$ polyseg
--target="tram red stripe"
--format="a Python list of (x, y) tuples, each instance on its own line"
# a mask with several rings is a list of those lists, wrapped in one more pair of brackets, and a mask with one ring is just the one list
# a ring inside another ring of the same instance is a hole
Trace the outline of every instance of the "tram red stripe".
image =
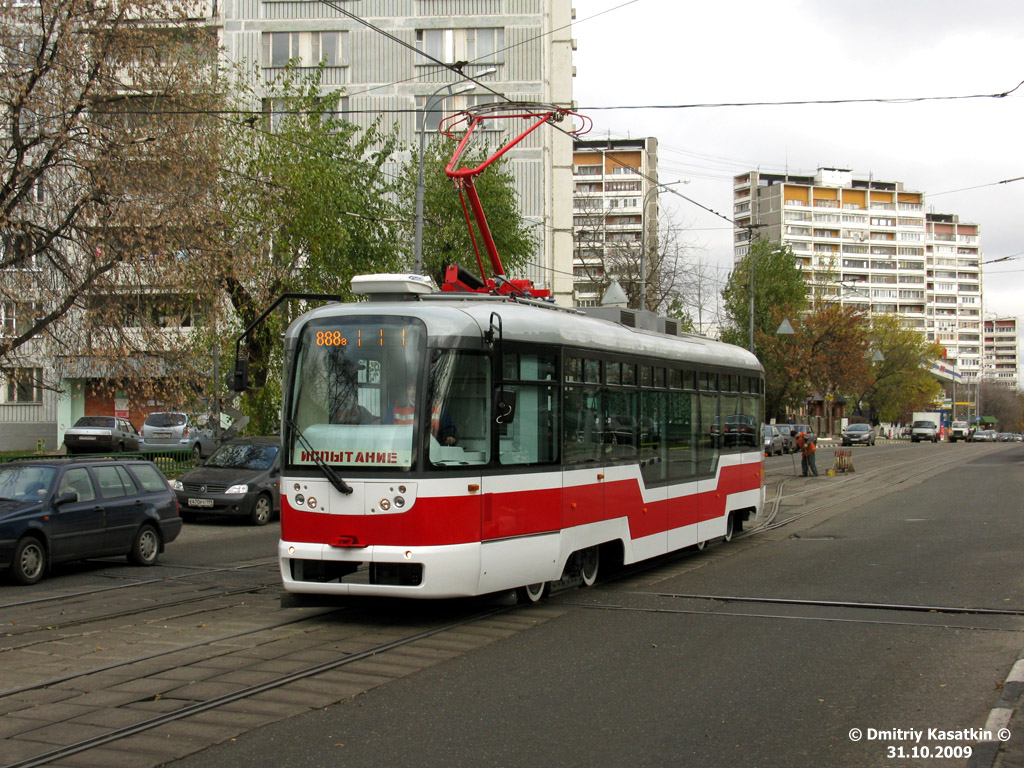
[(596, 485), (453, 497), (420, 497), (412, 508), (399, 514), (345, 515), (311, 513), (291, 507), (286, 497), (282, 498), (282, 538), (286, 541), (320, 543), (331, 543), (343, 537), (353, 537), (359, 545), (434, 546), (468, 543), (540, 533), (627, 516), (631, 535), (634, 539), (724, 516), (727, 495), (760, 487), (761, 463), (722, 467), (718, 487), (708, 492), (644, 503), (640, 488), (634, 479), (607, 482)]

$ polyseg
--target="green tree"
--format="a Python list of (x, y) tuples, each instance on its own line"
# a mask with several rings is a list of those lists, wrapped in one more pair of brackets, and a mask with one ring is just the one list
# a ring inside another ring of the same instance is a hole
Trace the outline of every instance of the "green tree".
[(928, 342), (920, 331), (904, 327), (896, 315), (877, 315), (872, 318), (869, 343), (872, 356), (877, 352), (884, 359), (871, 362), (871, 370), (857, 396), (858, 412), (876, 424), (881, 421), (897, 422), (916, 410), (925, 410), (940, 394), (941, 386), (923, 365), (924, 361), (939, 359), (942, 353), (938, 345)]
[[(458, 263), (476, 275), (479, 270), (458, 191), (445, 171), (455, 147), (454, 142), (439, 134), (429, 141), (423, 156), (424, 183), (423, 273), (432, 276), (440, 285), (446, 264)], [(506, 275), (520, 274), (535, 251), (537, 240), (519, 211), (514, 178), (506, 162), (501, 160), (487, 168), (474, 182)], [(412, 268), (416, 192), (419, 156), (417, 147), (402, 169), (399, 194), (402, 213), (398, 228), (405, 244), (403, 250), (408, 267)], [(488, 157), (488, 151), (483, 149), (466, 154), (462, 159), (460, 167), (476, 167)], [(473, 231), (486, 272), (490, 276), (490, 263), (474, 221)]]
[(799, 346), (793, 338), (776, 334), (783, 318), (794, 322), (806, 305), (806, 287), (790, 247), (759, 238), (752, 243), (749, 251), (735, 268), (722, 292), (725, 318), (721, 336), (722, 340), (746, 348), (750, 346), (750, 272), (752, 259), (754, 272), (754, 351), (765, 368), (766, 384), (766, 416), (782, 416), (784, 408), (803, 400), (806, 395), (806, 380), (800, 375), (806, 371), (798, 365)]
[[(352, 298), (349, 285), (354, 274), (395, 270), (399, 265), (391, 179), (384, 169), (397, 146), (394, 132), (384, 133), (376, 123), (364, 130), (339, 118), (341, 91), (326, 92), (321, 88), (320, 71), (301, 77), (290, 67), (279, 80), (262, 87), (262, 117), (229, 122), (226, 129), (222, 184), (224, 257), (219, 280), (242, 328), (246, 327), (280, 295), (287, 292), (333, 294), (344, 300)], [(281, 359), (278, 339), (290, 317), (287, 309), (272, 315), (253, 332), (247, 347), (253, 391), (243, 400), (242, 410), (251, 416), (254, 431), (271, 430), (277, 418)], [(234, 95), (242, 110), (257, 102), (257, 91), (252, 78), (241, 77)]]

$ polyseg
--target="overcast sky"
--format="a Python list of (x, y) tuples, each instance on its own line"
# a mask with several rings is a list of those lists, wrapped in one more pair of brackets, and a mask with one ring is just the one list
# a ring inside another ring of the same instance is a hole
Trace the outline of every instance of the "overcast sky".
[[(1024, 80), (1024, 2), (1013, 0), (867, 0), (845, 3), (817, 0), (733, 0), (727, 3), (657, 0), (576, 0), (574, 99), (595, 124), (587, 139), (653, 136), (659, 140), (659, 181), (690, 180), (680, 191), (709, 208), (732, 217), (732, 175), (748, 170), (813, 174), (819, 166), (850, 168), (856, 177), (903, 182), (905, 189), (925, 192), (928, 212), (959, 214), (961, 221), (980, 224), (983, 261), (1024, 253), (1024, 181), (994, 184), (1024, 175), (1024, 87), (1003, 99), (965, 99), (896, 104), (859, 104), (587, 111), (585, 107), (957, 96), (1008, 92)], [(732, 264), (732, 229), (727, 222), (667, 193), (660, 194), (661, 210), (670, 209), (725, 277)], [(1024, 316), (1024, 257), (984, 266), (984, 310), (1002, 316)]]

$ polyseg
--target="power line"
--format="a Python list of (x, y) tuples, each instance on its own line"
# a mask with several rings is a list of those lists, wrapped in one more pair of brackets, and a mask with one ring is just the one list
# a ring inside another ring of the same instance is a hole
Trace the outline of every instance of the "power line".
[(928, 197), (933, 197), (965, 191), (968, 191), (993, 186), (1002, 185), (1024, 180), (1024, 176), (1021, 176), (999, 181), (963, 188), (936, 193), (929, 194)]
[(1008, 97), (1024, 85), (1023, 80), (1013, 88), (1003, 92), (984, 94), (883, 98), (879, 97), (852, 99), (787, 100), (783, 101), (735, 102), (677, 104), (581, 106), (578, 111), (645, 110), (666, 110), (712, 108), (822, 105), (877, 103), (882, 104), (904, 104), (934, 101), (944, 101), (982, 99), (998, 99)]

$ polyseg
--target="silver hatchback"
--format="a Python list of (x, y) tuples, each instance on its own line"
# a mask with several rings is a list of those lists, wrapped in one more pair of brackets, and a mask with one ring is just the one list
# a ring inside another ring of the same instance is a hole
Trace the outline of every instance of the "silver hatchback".
[(148, 414), (140, 431), (139, 449), (143, 451), (165, 451), (190, 450), (196, 463), (211, 454), (216, 446), (212, 431), (199, 425), (194, 417), (183, 412), (171, 411), (159, 411)]

